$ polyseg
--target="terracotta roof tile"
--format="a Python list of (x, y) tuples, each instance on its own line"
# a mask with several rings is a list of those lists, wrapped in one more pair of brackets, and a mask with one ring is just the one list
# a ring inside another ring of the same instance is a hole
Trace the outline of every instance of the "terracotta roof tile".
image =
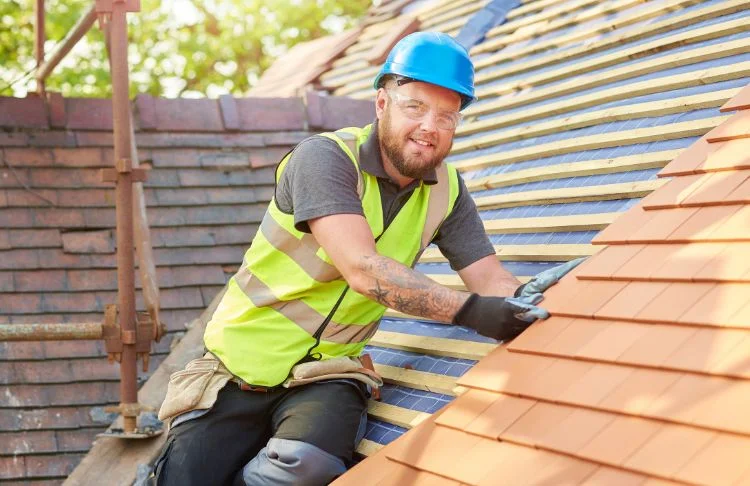
[(715, 433), (689, 427), (675, 425), (663, 428), (653, 436), (628, 458), (624, 465), (638, 470), (663, 477), (670, 478), (680, 470), (682, 466), (686, 465), (690, 458), (717, 436)]
[(526, 478), (530, 484), (578, 484), (592, 473), (596, 469), (594, 465), (562, 455), (511, 444), (505, 443), (504, 454), (500, 457), (497, 465), (479, 484), (483, 486), (488, 486), (500, 484), (510, 484), (520, 477)]
[(598, 363), (592, 366), (581, 378), (576, 381), (558, 396), (557, 400), (566, 403), (587, 406), (598, 403), (603, 399), (614, 389), (626, 380), (633, 373), (633, 369), (629, 367)]
[(553, 360), (541, 360), (529, 355), (518, 353), (509, 353), (505, 347), (500, 346), (494, 350), (456, 381), (458, 385), (494, 391), (502, 391), (508, 382), (521, 382), (539, 373), (552, 364)]
[(750, 300), (750, 284), (738, 283), (722, 283), (716, 285), (678, 318), (675, 322), (690, 324), (699, 324), (713, 326), (729, 326), (750, 328), (750, 321), (743, 322), (737, 319), (732, 319)]
[(706, 329), (699, 329), (663, 362), (666, 367), (690, 370), (707, 373), (719, 374), (715, 366), (746, 338), (750, 336), (750, 332), (730, 329)]
[(580, 266), (579, 278), (584, 279), (611, 279), (621, 266), (636, 256), (639, 252), (645, 248), (645, 245), (640, 245), (633, 244), (629, 245), (616, 245), (608, 246), (599, 253), (596, 258), (590, 258)]
[[(716, 206), (702, 207), (698, 209), (687, 209), (683, 210), (677, 209), (677, 211), (694, 211), (691, 217), (686, 219), (683, 224), (678, 227), (670, 234), (664, 238), (670, 241), (690, 242), (691, 241), (709, 241), (713, 240), (712, 233), (731, 217), (735, 213), (739, 210), (739, 206), (735, 205), (728, 206)], [(673, 210), (666, 210), (670, 212)]]
[(750, 438), (728, 435), (721, 435), (716, 437), (698, 452), (674, 474), (675, 479), (700, 483), (733, 484), (746, 472), (750, 470), (750, 464), (747, 460), (747, 452), (750, 448)]
[[(595, 321), (595, 325), (599, 327), (599, 331), (590, 339), (585, 342), (575, 351), (574, 355), (578, 357), (602, 361), (609, 361), (614, 362), (621, 354), (644, 334), (648, 329), (647, 325), (616, 321)], [(576, 319), (575, 325), (587, 325), (593, 322), (582, 319)]]
[(740, 139), (729, 142), (720, 142), (710, 144), (711, 148), (715, 148), (707, 157), (704, 162), (700, 165), (699, 170), (708, 171), (746, 169), (750, 168), (750, 140), (746, 139)]
[(542, 350), (546, 344), (553, 343), (557, 336), (572, 322), (574, 318), (554, 316), (542, 321), (534, 322), (526, 331), (509, 343), (507, 347), (511, 351), (536, 350)]
[(554, 297), (547, 295), (545, 298), (545, 305), (551, 313), (555, 314), (579, 317), (593, 317), (594, 313), (622, 290), (627, 284), (627, 282), (606, 281), (587, 281), (589, 282), (578, 281), (576, 286), (575, 299), (571, 299), (569, 293), (567, 296), (562, 292), (555, 293)]
[(727, 381), (719, 378), (687, 374), (683, 375), (678, 379), (658, 397), (643, 411), (643, 415), (652, 416), (666, 420), (684, 423), (692, 423), (697, 410), (714, 396), (714, 394), (728, 385)]
[(663, 176), (687, 175), (695, 173), (702, 165), (710, 155), (716, 151), (718, 147), (708, 142), (705, 137), (702, 137), (686, 149), (677, 157), (668, 164), (658, 175)]
[(556, 337), (544, 345), (540, 342), (536, 342), (536, 348), (528, 348), (529, 351), (539, 351), (555, 355), (573, 355), (606, 328), (607, 324), (584, 319), (576, 319), (570, 321), (566, 324), (564, 329), (557, 333)]
[(616, 359), (620, 362), (637, 365), (659, 367), (667, 358), (697, 331), (692, 328), (668, 325), (652, 324), (644, 334)]
[(621, 465), (636, 451), (652, 437), (661, 430), (662, 425), (655, 421), (627, 416), (620, 416), (615, 419), (588, 442), (583, 448), (578, 451), (579, 455), (602, 463), (614, 465)]
[(618, 469), (604, 467), (600, 467), (596, 472), (589, 477), (581, 484), (585, 486), (641, 486), (647, 477), (644, 475)]
[(501, 434), (503, 439), (527, 445), (533, 447), (539, 444), (547, 433), (574, 412), (576, 408), (542, 402), (538, 402)]
[(734, 114), (726, 121), (706, 134), (706, 138), (708, 142), (717, 142), (750, 137), (750, 110), (745, 110)]
[(727, 197), (746, 180), (750, 171), (723, 171), (705, 174), (695, 183), (696, 187), (685, 197), (678, 203), (682, 206), (700, 206), (716, 204), (732, 204), (732, 199)]
[(415, 468), (449, 477), (454, 466), (453, 460), (458, 458), (482, 440), (480, 437), (429, 422), (424, 422), (419, 428), (413, 429), (414, 433), (407, 435), (386, 452), (386, 456), (401, 463), (410, 465)]
[(635, 317), (638, 320), (654, 322), (669, 322), (673, 319), (675, 315), (680, 316), (684, 314), (695, 302), (715, 287), (715, 284), (709, 283), (702, 283), (698, 284), (690, 283), (671, 283), (660, 296), (658, 300), (654, 300), (640, 311)]
[(700, 211), (712, 208), (673, 208), (675, 209), (649, 211), (652, 216), (641, 227), (637, 229), (628, 237), (628, 241), (637, 243), (646, 242), (661, 242), (667, 239), (672, 233), (683, 225), (686, 221), (690, 221), (693, 216)]
[(601, 408), (631, 415), (640, 415), (671, 386), (683, 375), (679, 373), (643, 368), (634, 370), (630, 375), (596, 405)]
[(454, 406), (442, 413), (435, 421), (436, 424), (459, 429), (463, 429), (480, 415), (498, 399), (498, 394), (492, 392), (472, 389), (460, 396), (453, 402)]
[[(387, 469), (383, 470), (387, 472), (387, 476), (374, 483), (372, 477), (366, 478), (366, 483), (381, 486), (398, 486), (408, 484), (415, 486), (458, 486), (460, 483), (456, 481), (432, 474), (404, 465), (391, 463)], [(366, 484), (364, 483), (350, 483), (353, 484)]]
[(622, 244), (628, 242), (631, 236), (651, 220), (656, 215), (656, 211), (646, 211), (640, 203), (620, 216), (611, 224), (592, 239), (592, 244)]
[(641, 203), (646, 210), (669, 208), (679, 206), (695, 189), (705, 176), (701, 174), (694, 174), (674, 178), (657, 191), (652, 192), (650, 195), (643, 199)]
[(723, 105), (719, 110), (723, 112), (750, 108), (750, 85), (741, 89), (739, 93), (738, 93)]
[(715, 366), (716, 373), (725, 373), (743, 377), (745, 379), (750, 378), (750, 362), (747, 358), (750, 354), (750, 337), (747, 337), (724, 356)]
[(710, 238), (719, 241), (746, 241), (750, 240), (750, 205), (746, 205), (741, 207), (728, 218), (720, 222), (718, 228), (710, 234)]
[(491, 439), (496, 439), (501, 436), (507, 428), (517, 421), (522, 416), (537, 402), (532, 400), (501, 394), (497, 394), (495, 401), (464, 428), (467, 432)]
[(594, 364), (588, 362), (564, 359), (556, 360), (543, 371), (528, 379), (523, 382), (518, 381), (508, 382), (503, 390), (510, 393), (517, 393), (525, 397), (540, 398), (551, 400), (557, 398), (572, 385), (579, 380), (590, 370), (594, 367)]
[[(580, 484), (593, 474), (598, 469), (596, 465), (592, 463), (563, 455), (555, 454), (540, 454), (539, 460), (535, 463), (531, 469), (526, 471), (523, 477), (527, 477), (531, 484), (547, 484), (551, 485), (564, 484)], [(515, 477), (510, 475), (505, 483), (512, 483)]]
[(735, 203), (741, 203), (743, 204), (750, 203), (750, 177), (748, 177), (727, 196), (726, 199), (728, 202)]
[[(727, 248), (726, 244), (718, 243), (692, 243), (673, 246), (674, 250), (665, 257), (661, 266), (657, 262), (657, 267), (649, 276), (654, 279), (689, 281), (706, 266), (706, 262), (714, 258)], [(673, 245), (659, 245), (662, 246), (671, 246)]]
[[(495, 440), (481, 439), (478, 443), (459, 457), (456, 464), (448, 466), (450, 476), (461, 481), (462, 484), (478, 485), (488, 481), (498, 481), (496, 470), (507, 469), (509, 464), (513, 464), (512, 468), (516, 468), (530, 465), (535, 460), (537, 455), (536, 451), (519, 446)], [(464, 456), (467, 460), (461, 460)]]
[[(567, 453), (574, 455), (604, 428), (612, 422), (615, 417), (611, 414), (581, 408), (573, 411), (568, 415), (558, 424), (550, 429), (543, 439), (543, 444), (545, 448), (550, 448), (558, 452)], [(575, 434), (570, 433), (571, 430), (576, 430)]]
[[(651, 302), (658, 299), (660, 294), (667, 288), (668, 284), (663, 282), (630, 282), (623, 288), (611, 299), (604, 305), (596, 311), (596, 318), (631, 320), (637, 313)], [(645, 253), (649, 248), (644, 250)]]

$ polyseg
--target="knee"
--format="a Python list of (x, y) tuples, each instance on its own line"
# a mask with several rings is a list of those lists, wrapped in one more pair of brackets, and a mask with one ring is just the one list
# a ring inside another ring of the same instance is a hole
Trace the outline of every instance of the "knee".
[(347, 470), (343, 460), (309, 443), (294, 440), (271, 438), (267, 446), (260, 451), (257, 456), (243, 468), (242, 473), (245, 484), (254, 486), (269, 485), (277, 486), (286, 485), (314, 486), (327, 484)]

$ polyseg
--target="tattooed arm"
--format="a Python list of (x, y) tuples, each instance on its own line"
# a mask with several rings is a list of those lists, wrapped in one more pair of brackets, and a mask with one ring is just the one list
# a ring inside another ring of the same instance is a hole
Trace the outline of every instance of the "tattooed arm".
[(480, 259), (457, 272), (470, 291), (480, 295), (506, 297), (507, 296), (513, 296), (515, 291), (521, 284), (511, 273), (504, 269), (494, 254)]
[(420, 273), (394, 260), (377, 253), (373, 236), (369, 226), (363, 216), (352, 214), (338, 214), (309, 220), (310, 231), (332, 260), (352, 289), (384, 305), (401, 312), (443, 322), (450, 322), (469, 297), (468, 293), (453, 290), (437, 283)]

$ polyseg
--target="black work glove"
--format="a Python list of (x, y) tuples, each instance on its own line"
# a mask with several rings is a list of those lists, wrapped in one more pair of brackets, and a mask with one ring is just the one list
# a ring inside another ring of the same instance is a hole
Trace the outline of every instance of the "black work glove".
[(547, 311), (535, 305), (543, 298), (540, 293), (527, 299), (480, 296), (476, 294), (472, 294), (453, 319), (453, 324), (462, 325), (476, 330), (479, 334), (499, 340), (506, 341), (514, 338), (522, 332), (538, 318), (546, 319), (550, 315)]

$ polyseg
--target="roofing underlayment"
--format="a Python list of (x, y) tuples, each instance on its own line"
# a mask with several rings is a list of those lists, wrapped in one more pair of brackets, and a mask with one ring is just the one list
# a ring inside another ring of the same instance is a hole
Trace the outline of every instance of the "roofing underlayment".
[[(368, 348), (386, 382), (380, 402), (370, 402), (370, 424), (359, 453), (370, 456), (336, 484), (653, 484), (686, 483), (743, 484), (750, 481), (749, 375), (750, 371), (750, 290), (748, 185), (750, 123), (746, 112), (733, 115), (718, 108), (748, 108), (746, 85), (750, 71), (750, 0), (569, 0), (497, 1), (384, 1), (338, 49), (326, 43), (327, 58), (315, 62), (332, 67), (309, 84), (330, 93), (371, 101), (371, 83), (385, 54), (400, 37), (414, 30), (439, 30), (466, 40), (476, 65), (479, 102), (467, 109), (449, 160), (461, 171), (503, 265), (523, 280), (561, 261), (597, 254), (549, 292), (544, 303), (554, 317), (536, 324), (509, 345), (500, 346), (465, 329), (416, 320), (390, 312)], [(31, 416), (40, 413), (35, 402), (21, 402), (9, 408), (0, 436), (33, 438)], [(463, 286), (435, 249), (426, 251), (417, 268), (447, 286)], [(59, 290), (22, 286), (27, 279), (14, 276), (12, 294), (51, 303)], [(0, 356), (20, 369), (46, 364), (41, 353), (9, 352), (7, 345)], [(51, 453), (0, 450), (0, 464), (14, 464), (20, 454), (29, 465)], [(0, 312), (13, 322), (52, 312), (2, 307)], [(201, 138), (218, 153), (231, 135), (214, 133)], [(199, 304), (191, 297), (193, 317), (219, 287), (218, 277)], [(108, 443), (99, 441), (87, 459), (104, 461)], [(30, 378), (20, 374), (5, 389), (18, 394)], [(146, 452), (130, 455), (131, 467), (154, 458)], [(212, 253), (207, 239), (199, 250), (180, 250), (180, 255)], [(44, 203), (35, 202), (34, 221), (45, 221)], [(193, 160), (191, 148), (175, 151), (175, 160)], [(7, 169), (4, 185), (24, 192)], [(49, 257), (39, 253), (30, 268), (41, 269)], [(4, 158), (15, 153), (2, 134)], [(275, 96), (271, 83), (261, 87), (263, 96)], [(185, 359), (187, 354), (178, 347), (169, 359)], [(83, 375), (60, 380), (77, 387)], [(75, 345), (93, 357), (102, 350)], [(481, 21), (490, 17), (493, 23), (485, 34)], [(53, 354), (57, 348), (48, 343), (38, 348)], [(144, 150), (160, 154), (143, 137)], [(237, 261), (219, 263), (230, 273)], [(64, 437), (56, 425), (42, 429)], [(211, 231), (233, 225), (222, 220)], [(327, 98), (315, 97), (319, 106), (327, 106)], [(207, 203), (195, 200), (191, 212)], [(172, 264), (156, 262), (161, 272)], [(2, 216), (18, 209), (0, 208)], [(215, 182), (225, 189), (232, 181)]]

